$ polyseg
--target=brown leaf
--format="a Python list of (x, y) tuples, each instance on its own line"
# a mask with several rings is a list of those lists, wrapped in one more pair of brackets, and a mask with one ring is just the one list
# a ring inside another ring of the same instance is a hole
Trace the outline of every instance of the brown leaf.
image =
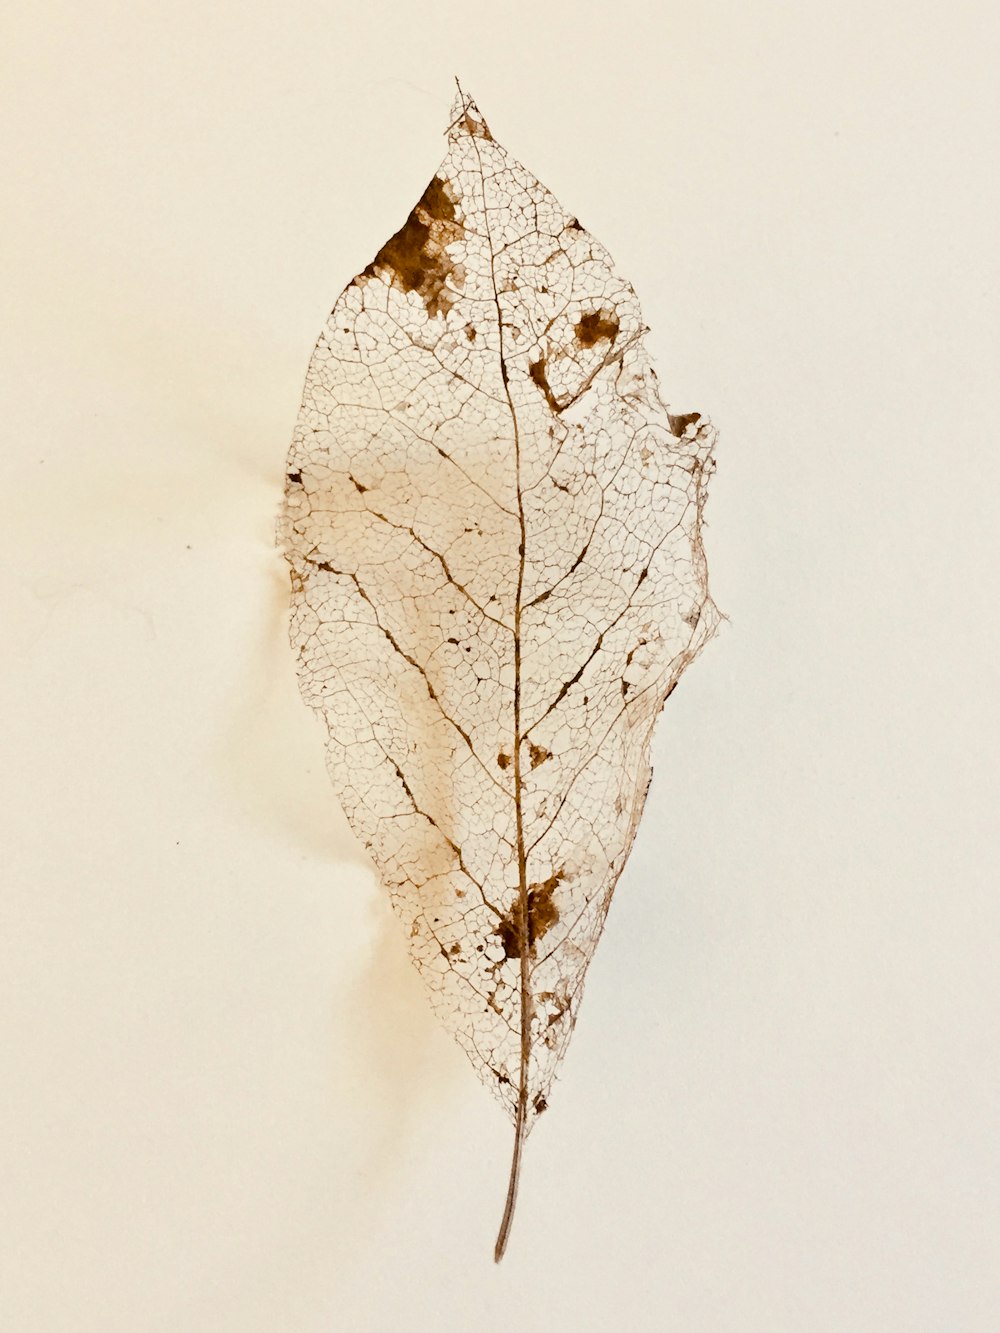
[(507, 1241), (524, 1137), (545, 1106), (578, 1013), (585, 974), (637, 828), (650, 780), (649, 736), (663, 702), (718, 624), (708, 593), (700, 527), (714, 436), (705, 418), (669, 415), (648, 364), (639, 302), (600, 244), (491, 135), (471, 98), (458, 95), (445, 159), (402, 227), (340, 296), (312, 356), (289, 461), (282, 538), (292, 573), (292, 637), (303, 697), (326, 723), (329, 772), (352, 826), (371, 852), (439, 1014), (515, 1121), (515, 1152), (497, 1259)]

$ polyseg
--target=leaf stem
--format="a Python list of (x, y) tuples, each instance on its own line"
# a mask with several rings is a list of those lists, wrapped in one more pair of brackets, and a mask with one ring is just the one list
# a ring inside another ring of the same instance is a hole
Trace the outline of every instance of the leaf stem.
[(519, 1098), (516, 1118), (514, 1146), (507, 1193), (503, 1214), (495, 1246), (494, 1257), (496, 1264), (501, 1261), (505, 1252), (513, 1219), (517, 1196), (523, 1145), (525, 1136), (526, 1116), (526, 1099)]

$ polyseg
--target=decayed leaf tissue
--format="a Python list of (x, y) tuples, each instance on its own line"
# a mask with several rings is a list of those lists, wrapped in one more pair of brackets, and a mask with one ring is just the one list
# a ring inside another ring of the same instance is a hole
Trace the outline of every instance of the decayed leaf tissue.
[(292, 578), (292, 636), (302, 695), (326, 726), (329, 773), (351, 824), (372, 854), (437, 1012), (514, 1121), (516, 1147), (495, 1258), (507, 1246), (524, 1140), (547, 1102), (577, 1017), (586, 972), (635, 835), (650, 781), (649, 748), (654, 721), (682, 673), (716, 630), (718, 614), (708, 595), (700, 526), (715, 436), (699, 413), (672, 416), (660, 399), (637, 298), (600, 243), (494, 139), (472, 100), (460, 92), (453, 109), (445, 159), (403, 225), (339, 297), (312, 355), (289, 459), (281, 535)]

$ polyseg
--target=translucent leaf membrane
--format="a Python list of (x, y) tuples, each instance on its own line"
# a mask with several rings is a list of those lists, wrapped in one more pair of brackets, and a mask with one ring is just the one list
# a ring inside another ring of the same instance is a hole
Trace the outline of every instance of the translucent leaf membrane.
[(312, 356), (289, 460), (281, 536), (292, 574), (292, 638), (303, 697), (324, 722), (331, 779), (353, 828), (371, 853), (438, 1014), (515, 1122), (515, 1154), (497, 1258), (506, 1244), (524, 1137), (545, 1107), (578, 1013), (586, 971), (634, 838), (649, 784), (651, 727), (681, 674), (715, 631), (719, 615), (709, 598), (700, 529), (714, 435), (699, 413), (673, 417), (661, 400), (643, 343), (646, 332), (635, 294), (600, 243), (495, 141), (470, 97), (458, 95), (444, 160), (405, 222), (337, 300)]

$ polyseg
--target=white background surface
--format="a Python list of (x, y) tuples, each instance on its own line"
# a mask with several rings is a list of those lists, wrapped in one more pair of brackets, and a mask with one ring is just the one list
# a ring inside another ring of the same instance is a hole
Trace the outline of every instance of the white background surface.
[[(3, 336), (2, 359), (2, 1025), (0, 1326), (12, 1333), (378, 1333), (384, 1330), (680, 1330), (684, 1333), (993, 1333), (1000, 1327), (998, 1110), (997, 675), (997, 16), (987, 3), (535, 4), (124, 4), (9, 5), (2, 21)], [(510, 1149), (510, 1126), (430, 1017), (394, 923), (326, 785), (318, 727), (299, 702), (283, 628), (287, 578), (270, 542), (287, 446), (311, 345), (337, 292), (401, 223), (437, 165), (456, 72), (502, 141), (606, 244), (639, 293), (673, 410), (706, 410), (721, 430), (707, 537), (714, 596), (731, 618), (664, 711), (647, 816), (592, 970), (580, 1023), (551, 1109), (531, 1139), (508, 1259), (491, 1263)]]

